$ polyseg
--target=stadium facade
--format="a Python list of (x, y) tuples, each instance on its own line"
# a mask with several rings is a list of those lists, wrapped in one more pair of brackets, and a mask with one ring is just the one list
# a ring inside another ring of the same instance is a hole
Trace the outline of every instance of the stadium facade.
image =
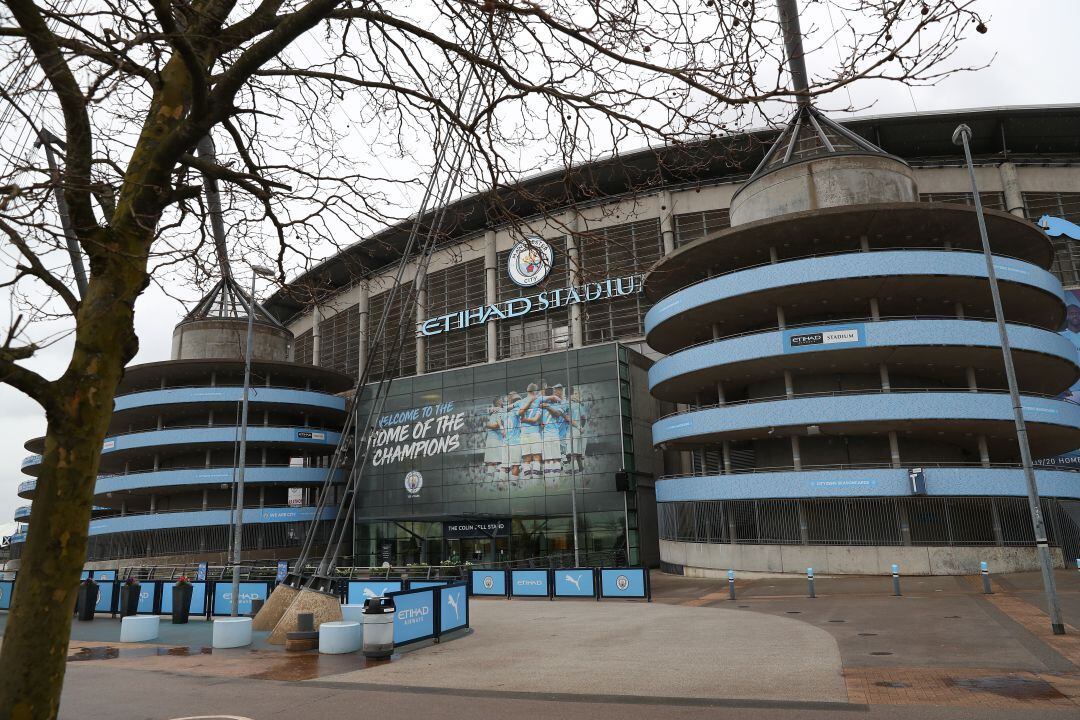
[[(787, 130), (754, 132), (698, 144), (633, 152), (563, 172), (538, 175), (497, 197), (471, 196), (449, 205), (436, 252), (422, 277), (413, 273), (389, 306), (386, 337), (407, 336), (399, 351), (390, 341), (369, 353), (411, 225), (405, 222), (366, 238), (298, 278), (264, 305), (292, 334), (291, 361), (349, 377), (392, 378), (387, 406), (367, 440), (374, 451), (355, 500), (354, 562), (362, 564), (533, 558), (578, 550), (698, 574), (730, 569), (876, 573), (898, 561), (910, 572), (967, 572), (983, 558), (1001, 567), (1035, 567), (1033, 544), (994, 328), (967, 171), (950, 135), (960, 121), (972, 126), (976, 173), (990, 227), (1034, 450), (1048, 464), (1037, 471), (1052, 543), (1059, 561), (1080, 547), (1080, 475), (1073, 474), (1067, 454), (1080, 446), (1079, 409), (1063, 398), (1080, 377), (1075, 348), (1080, 335), (1080, 251), (1067, 235), (1047, 235), (1035, 225), (1042, 216), (1080, 222), (1080, 106), (1007, 108), (887, 116), (832, 123), (822, 115), (801, 113)], [(402, 314), (404, 297), (416, 292), (415, 312)]]

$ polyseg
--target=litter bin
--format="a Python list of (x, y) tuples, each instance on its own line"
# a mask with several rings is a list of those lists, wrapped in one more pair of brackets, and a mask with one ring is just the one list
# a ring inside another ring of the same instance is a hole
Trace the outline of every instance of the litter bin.
[(364, 656), (372, 658), (385, 658), (392, 655), (394, 644), (394, 635), (393, 622), (395, 610), (393, 598), (381, 597), (366, 599), (363, 612), (363, 640), (362, 651)]

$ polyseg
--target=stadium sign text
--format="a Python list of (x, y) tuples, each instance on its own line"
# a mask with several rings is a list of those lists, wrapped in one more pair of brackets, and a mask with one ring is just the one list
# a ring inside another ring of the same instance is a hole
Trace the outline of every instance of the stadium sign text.
[(484, 324), (488, 321), (516, 318), (532, 313), (545, 311), (576, 304), (636, 294), (643, 290), (643, 274), (619, 278), (609, 278), (601, 281), (587, 283), (579, 287), (572, 287), (549, 290), (531, 296), (514, 298), (498, 303), (482, 306), (428, 319), (418, 323), (418, 335), (429, 336)]

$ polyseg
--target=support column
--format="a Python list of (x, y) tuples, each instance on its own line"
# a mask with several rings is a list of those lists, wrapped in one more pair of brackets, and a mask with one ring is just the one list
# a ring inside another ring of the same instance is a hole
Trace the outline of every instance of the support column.
[(668, 190), (662, 190), (659, 195), (660, 201), (660, 223), (664, 253), (666, 255), (673, 253), (675, 249), (674, 226), (674, 217), (672, 199), (672, 193)]
[(891, 464), (893, 468), (899, 468), (901, 464), (900, 454), (898, 440), (898, 434), (894, 431), (889, 431), (888, 435), (890, 450)]
[(321, 330), (322, 314), (319, 307), (316, 304), (313, 309), (312, 344), (312, 365), (319, 366), (321, 358)]
[(780, 330), (786, 329), (786, 319), (783, 307), (782, 305), (778, 305), (776, 309), (778, 326)]
[[(567, 251), (570, 286), (575, 288), (582, 286), (582, 268), (580, 250), (578, 246), (577, 234), (580, 230), (580, 214), (573, 209), (568, 224), (571, 231), (567, 238)], [(584, 341), (582, 307), (581, 303), (574, 303), (570, 308), (571, 339), (574, 348), (584, 347)]]
[(996, 546), (1004, 546), (1004, 541), (1001, 520), (996, 498), (991, 498), (990, 500), (992, 519), (992, 526)]
[(891, 383), (888, 369), (886, 363), (882, 363), (878, 365), (882, 391), (886, 393), (891, 392)]
[(868, 236), (864, 234), (860, 236), (860, 248), (862, 252), (869, 252), (870, 249), (869, 244)]
[(1019, 217), (1024, 217), (1025, 211), (1021, 187), (1016, 166), (1011, 162), (1005, 162), (998, 166), (999, 175), (1001, 180), (1006, 209), (1010, 213)]
[(960, 302), (956, 302), (954, 308), (957, 319), (965, 320), (965, 312), (963, 304)]
[(791, 435), (790, 439), (793, 461), (793, 467), (795, 471), (801, 471), (802, 466), (799, 439), (798, 435)]
[(732, 472), (731, 454), (730, 447), (730, 441), (724, 440), (722, 444), (723, 470), (724, 474), (731, 474)]
[(358, 309), (358, 331), (357, 336), (358, 354), (357, 379), (361, 378), (366, 368), (368, 349), (370, 314), (370, 293), (367, 281), (361, 281), (359, 285)]
[(881, 317), (878, 299), (875, 296), (870, 299), (870, 304), (871, 318), (875, 321), (879, 321)]
[(779, 262), (778, 258), (778, 254), (777, 250), (775, 246), (770, 246), (769, 250), (770, 260), (770, 264), (776, 264)]
[(731, 502), (727, 501), (724, 505), (725, 513), (726, 511), (729, 536), (729, 543), (734, 545), (737, 541), (737, 524), (731, 506)]
[(978, 392), (978, 387), (974, 368), (969, 365), (966, 369), (966, 373), (969, 390), (972, 392)]
[[(718, 398), (717, 405), (725, 405), (726, 399), (722, 381), (717, 381), (716, 387)], [(712, 326), (712, 336), (714, 340), (718, 339), (720, 336), (720, 331), (719, 324), (714, 323)]]
[[(485, 233), (485, 253), (484, 257), (485, 263), (485, 304), (490, 305), (497, 303), (497, 255), (496, 232), (492, 229), (488, 229)], [(495, 362), (498, 357), (498, 341), (496, 320), (492, 317), (486, 323), (487, 362)]]
[(208, 510), (208, 489), (203, 488), (202, 493), (202, 510)]
[(784, 370), (783, 375), (785, 387), (785, 394), (788, 399), (794, 397), (793, 377), (789, 370)]
[(980, 458), (980, 461), (983, 467), (990, 467), (990, 459), (987, 440), (985, 434), (980, 434), (978, 437), (978, 446)]
[[(426, 272), (416, 279), (417, 287), (415, 313), (415, 327), (419, 327), (427, 317), (426, 298)], [(416, 332), (415, 344), (416, 364), (416, 375), (423, 375), (426, 371), (426, 337)]]

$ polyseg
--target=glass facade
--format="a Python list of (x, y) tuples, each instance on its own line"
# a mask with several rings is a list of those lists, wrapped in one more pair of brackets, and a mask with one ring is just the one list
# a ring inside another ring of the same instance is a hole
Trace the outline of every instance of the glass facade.
[[(653, 466), (651, 442), (647, 437), (635, 443), (634, 428), (649, 421), (633, 417), (632, 393), (644, 380), (646, 359), (615, 343), (395, 380), (390, 385), (385, 405), (368, 438), (368, 459), (355, 505), (354, 563), (363, 565), (423, 563), (435, 564), (445, 560), (480, 563), (574, 554), (574, 510), (581, 562), (625, 562), (638, 563), (640, 542), (637, 530), (638, 494), (616, 490), (616, 472)], [(361, 406), (361, 417), (366, 417), (371, 400)]]

